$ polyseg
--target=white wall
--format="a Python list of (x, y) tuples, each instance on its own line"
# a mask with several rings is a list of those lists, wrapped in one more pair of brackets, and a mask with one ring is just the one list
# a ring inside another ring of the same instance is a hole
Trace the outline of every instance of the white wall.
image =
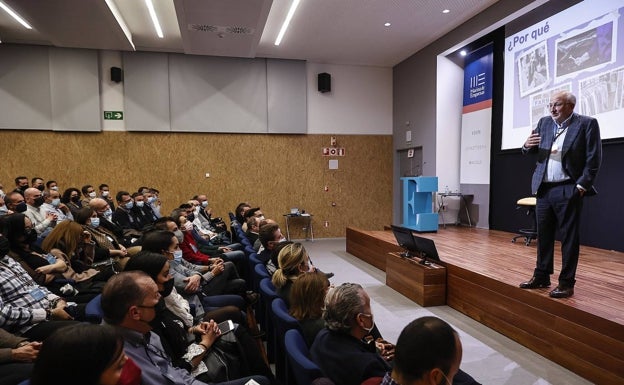
[[(350, 134), (373, 135), (392, 135), (392, 68), (324, 64), (307, 62), (308, 92), (307, 96), (308, 110), (308, 134)], [(323, 93), (318, 91), (317, 75), (324, 72), (329, 73), (331, 77), (331, 92)]]
[(117, 83), (111, 81), (110, 76), (110, 67), (116, 67), (123, 68), (121, 54), (119, 51), (109, 51), (103, 50), (99, 52), (99, 62), (100, 92), (101, 96), (100, 100), (102, 127), (103, 131), (125, 131), (125, 120), (104, 120), (103, 115), (103, 111), (124, 111), (123, 82)]

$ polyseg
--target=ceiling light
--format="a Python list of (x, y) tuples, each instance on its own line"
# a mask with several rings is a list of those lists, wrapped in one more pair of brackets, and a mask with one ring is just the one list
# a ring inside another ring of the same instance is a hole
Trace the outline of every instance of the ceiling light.
[(155, 29), (158, 37), (163, 38), (164, 36), (157, 16), (153, 5), (152, 0), (145, 0), (146, 5), (147, 7)]
[(4, 9), (6, 12), (27, 29), (32, 29), (32, 27), (19, 15), (14, 11), (7, 5), (0, 1), (0, 8)]
[(390, 22), (387, 22), (383, 25), (387, 27), (391, 26), (391, 23)]
[(441, 12), (445, 14), (450, 13), (450, 10), (449, 9), (445, 9)]
[(294, 13), (300, 2), (300, 0), (293, 0), (293, 1), (286, 17), (275, 42), (274, 45), (278, 46), (280, 44), (283, 37), (294, 14)]
[(465, 56), (467, 55), (467, 51), (465, 50), (461, 50), (460, 53), (461, 56)]
[(105, 0), (106, 4), (109, 8), (126, 37), (133, 49), (136, 50), (135, 46), (132, 40), (132, 36), (130, 31), (122, 16), (113, 0)]

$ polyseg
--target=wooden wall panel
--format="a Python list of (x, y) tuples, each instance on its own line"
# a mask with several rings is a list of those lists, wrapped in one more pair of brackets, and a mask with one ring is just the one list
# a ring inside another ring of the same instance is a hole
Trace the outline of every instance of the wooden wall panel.
[[(108, 183), (113, 192), (123, 189), (133, 191), (144, 185), (160, 189), (165, 214), (197, 193), (206, 193), (214, 213), (225, 218), (242, 200), (260, 206), (267, 217), (275, 218), (284, 227), (284, 215), (294, 206), (313, 214), (314, 235), (319, 238), (344, 237), (346, 226), (380, 230), (392, 220), (392, 137), (371, 135), (355, 136), (337, 136), (338, 146), (346, 149), (346, 156), (338, 158), (339, 170), (328, 170), (328, 157), (322, 157), (321, 149), (330, 145), (330, 135), (262, 135), (238, 134), (113, 132), (82, 133), (0, 131), (1, 154), (0, 181), (9, 192), (14, 186), (13, 180), (17, 175), (35, 176), (58, 181), (62, 189), (72, 186), (80, 188), (84, 184)], [(302, 238), (306, 235), (294, 221), (290, 229), (292, 238)], [(322, 226), (326, 220), (329, 227)]]

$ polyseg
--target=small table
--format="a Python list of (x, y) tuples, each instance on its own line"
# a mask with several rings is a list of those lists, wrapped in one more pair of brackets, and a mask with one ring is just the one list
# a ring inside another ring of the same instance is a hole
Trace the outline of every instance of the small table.
[[(438, 209), (438, 213), (441, 217), (444, 228), (446, 227), (446, 223), (444, 217), (444, 211), (442, 210), (444, 206), (444, 197), (458, 197), (462, 199), (464, 203), (464, 206), (466, 213), (469, 225), (469, 227), (472, 227), (471, 219), (468, 207), (468, 202), (466, 197), (473, 197), (473, 194), (464, 194), (460, 192), (446, 192), (442, 193), (438, 192), (437, 194), (440, 198)], [(459, 219), (455, 222), (458, 223)]]
[(314, 239), (312, 223), (312, 214), (282, 214), (285, 218), (286, 228), (286, 238), (290, 241), (289, 225), (289, 221), (294, 219), (296, 220), (300, 219), (304, 221), (304, 225), (303, 230), (305, 231), (306, 237), (305, 239), (308, 240), (313, 241)]

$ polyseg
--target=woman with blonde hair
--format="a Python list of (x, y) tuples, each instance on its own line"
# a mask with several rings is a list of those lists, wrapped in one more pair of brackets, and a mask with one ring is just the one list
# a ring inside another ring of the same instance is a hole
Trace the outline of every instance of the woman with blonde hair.
[(316, 269), (311, 263), (307, 252), (301, 243), (296, 242), (283, 247), (278, 256), (278, 263), (279, 267), (272, 276), (272, 282), (276, 288), (277, 294), (283, 299), (290, 308), (290, 292), (293, 282), (299, 278), (303, 274), (316, 271)]
[(317, 272), (300, 276), (292, 285), (290, 293), (290, 314), (298, 320), (306, 342), (309, 348), (311, 346), (318, 332), (324, 328), (325, 324), (322, 315), (325, 297), (330, 285), (329, 281), (324, 273)]

